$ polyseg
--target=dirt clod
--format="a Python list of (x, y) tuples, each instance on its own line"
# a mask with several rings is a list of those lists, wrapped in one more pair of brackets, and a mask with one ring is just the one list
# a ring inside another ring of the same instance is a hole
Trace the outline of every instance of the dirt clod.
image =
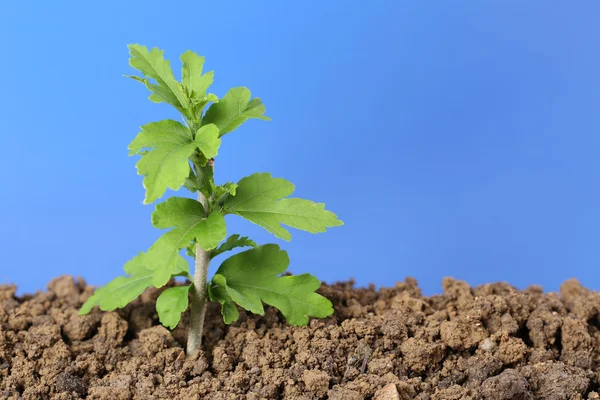
[(317, 370), (305, 370), (303, 373), (303, 382), (305, 383), (306, 387), (314, 396), (319, 397), (323, 397), (327, 392), (329, 388), (330, 376), (326, 372)]
[(335, 315), (323, 320), (312, 320), (307, 327), (289, 327), (278, 311), (267, 306), (263, 317), (240, 310), (240, 320), (228, 327), (222, 321), (218, 304), (208, 305), (203, 350), (190, 359), (184, 355), (188, 315), (184, 313), (181, 324), (172, 332), (160, 325), (153, 305), (161, 291), (152, 289), (124, 309), (112, 312), (93, 311), (87, 316), (78, 316), (78, 308), (94, 291), (81, 279), (60, 276), (49, 283), (47, 291), (17, 297), (15, 285), (0, 285), (0, 398), (14, 400), (121, 400), (146, 399), (195, 400), (260, 400), (264, 399), (401, 400), (600, 400), (600, 296), (571, 279), (563, 284), (559, 293), (546, 293), (534, 286), (522, 291), (504, 283), (488, 284), (473, 288), (463, 281), (444, 278), (442, 295), (423, 297), (414, 278), (385, 289), (354, 288), (352, 282), (324, 285), (319, 291), (333, 301)]
[(499, 400), (532, 400), (535, 398), (532, 393), (528, 382), (523, 376), (513, 369), (507, 369), (498, 375), (490, 378), (483, 382), (481, 392), (482, 400), (492, 399)]
[(87, 393), (87, 387), (82, 379), (78, 377), (65, 372), (58, 375), (56, 381), (56, 391), (61, 392), (74, 393), (81, 396), (85, 396)]
[(390, 383), (385, 386), (381, 389), (376, 392), (374, 398), (374, 400), (401, 400), (400, 397), (399, 393), (395, 384), (394, 383)]

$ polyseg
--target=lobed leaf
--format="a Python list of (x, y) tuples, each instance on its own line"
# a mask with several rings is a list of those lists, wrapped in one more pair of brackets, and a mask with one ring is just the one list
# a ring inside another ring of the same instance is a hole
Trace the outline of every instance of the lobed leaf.
[(199, 99), (205, 96), (208, 88), (212, 85), (214, 78), (214, 72), (212, 71), (202, 74), (205, 58), (192, 51), (189, 50), (182, 54), (180, 58), (182, 62), (182, 83), (194, 92), (195, 98)]
[(230, 324), (238, 320), (239, 318), (239, 313), (237, 308), (233, 302), (231, 301), (227, 301), (222, 304), (222, 307), (221, 311), (225, 324)]
[(226, 224), (223, 215), (217, 211), (213, 211), (208, 217), (201, 222), (199, 229), (195, 237), (197, 243), (203, 250), (208, 251), (212, 250), (217, 247), (220, 242), (226, 237)]
[[(255, 242), (247, 237), (241, 237), (238, 233), (230, 236), (227, 240), (218, 247), (211, 250), (210, 258), (212, 259), (225, 252), (230, 251), (236, 248), (245, 247), (255, 247), (257, 246)], [(196, 252), (197, 240), (194, 238), (186, 248), (186, 254), (191, 257), (195, 258)]]
[(214, 180), (213, 174), (214, 174), (212, 166), (206, 165), (202, 166), (196, 165), (196, 173), (190, 166), (188, 176), (184, 183), (184, 187), (193, 192), (197, 191), (202, 193), (206, 198), (210, 198), (215, 189)]
[(221, 139), (219, 137), (219, 131), (215, 124), (209, 124), (203, 126), (198, 130), (196, 134), (195, 141), (198, 147), (207, 159), (210, 159), (216, 157), (221, 143)]
[(174, 329), (180, 321), (181, 314), (187, 310), (188, 304), (188, 295), (191, 285), (179, 286), (169, 288), (161, 293), (156, 302), (156, 308), (161, 324), (171, 329)]
[(268, 173), (257, 173), (239, 180), (235, 196), (229, 196), (225, 201), (223, 208), (225, 212), (237, 214), (264, 228), (277, 237), (288, 241), (292, 238), (290, 232), (283, 228), (282, 224), (298, 229), (314, 233), (325, 232), (328, 227), (342, 226), (343, 222), (333, 213), (325, 209), (325, 204), (297, 198), (285, 198), (294, 192), (294, 185), (288, 181), (280, 178), (274, 178)]
[(189, 175), (189, 164), (188, 159), (194, 152), (198, 145), (193, 140), (191, 131), (179, 122), (172, 120), (165, 120), (157, 122), (150, 123), (141, 127), (141, 131), (129, 145), (130, 156), (145, 148), (153, 148), (138, 161), (136, 165), (139, 174), (145, 176), (143, 183), (146, 190), (144, 203), (149, 204), (162, 197), (168, 188), (178, 190), (184, 183)]
[(265, 110), (264, 106), (259, 98), (255, 98), (251, 100), (251, 93), (249, 89), (245, 87), (237, 87), (229, 90), (225, 96), (216, 103), (212, 104), (207, 111), (202, 123), (205, 124), (215, 124), (219, 129), (220, 137), (234, 130), (247, 120), (251, 118), (255, 118), (265, 120), (270, 120), (269, 117), (264, 116)]
[(183, 257), (179, 257), (174, 263), (171, 269), (167, 271), (168, 276), (166, 280), (159, 285), (155, 285), (155, 272), (149, 268), (149, 262), (148, 254), (141, 253), (125, 264), (124, 269), (128, 276), (119, 276), (104, 286), (97, 289), (94, 293), (83, 305), (79, 312), (80, 315), (84, 315), (90, 312), (94, 306), (99, 306), (102, 311), (110, 311), (124, 307), (139, 296), (148, 288), (152, 286), (159, 287), (163, 286), (173, 276), (185, 276), (189, 277), (189, 267), (187, 262)]
[(212, 280), (212, 284), (207, 285), (210, 300), (221, 303), (221, 313), (226, 324), (230, 324), (236, 321), (239, 317), (239, 313), (231, 298), (228, 294), (226, 288), (226, 281), (224, 277), (220, 275), (215, 275)]
[(84, 315), (90, 312), (94, 306), (99, 306), (102, 311), (110, 311), (124, 307), (139, 296), (148, 288), (152, 286), (153, 276), (152, 271), (148, 271), (146, 274), (128, 277), (120, 276), (114, 279), (104, 286), (97, 289), (94, 293), (83, 305), (79, 312), (79, 315)]
[(170, 66), (170, 62), (163, 57), (164, 51), (157, 48), (152, 48), (149, 52), (146, 46), (142, 46), (138, 44), (132, 44), (128, 46), (131, 56), (129, 62), (130, 66), (138, 70), (148, 78), (156, 80), (157, 84), (153, 84), (147, 79), (136, 77), (131, 77), (137, 80), (144, 83), (152, 93), (149, 99), (156, 103), (165, 102), (172, 105), (183, 114), (189, 117), (189, 103), (187, 97), (174, 77), (173, 72)]
[[(190, 170), (189, 158), (193, 158), (196, 149), (200, 150), (207, 159), (217, 155), (221, 140), (218, 136), (218, 130), (215, 125), (207, 125), (200, 128), (194, 138), (190, 129), (175, 120), (162, 120), (162, 121), (150, 123), (141, 127), (141, 131), (128, 147), (130, 155), (141, 154), (141, 158), (136, 165), (139, 174), (145, 176), (143, 185), (146, 189), (145, 204), (151, 203), (163, 196), (168, 188), (178, 190), (182, 185), (198, 183), (193, 181), (187, 182), (195, 176)], [(143, 154), (143, 149), (153, 149)], [(201, 184), (206, 185), (206, 181)]]
[(172, 197), (164, 202), (156, 205), (155, 210), (151, 216), (152, 225), (157, 228), (162, 229), (189, 224), (193, 222), (198, 222), (207, 215), (203, 205), (199, 202), (197, 200), (185, 197)]
[(210, 256), (211, 259), (216, 257), (221, 254), (225, 252), (230, 251), (236, 248), (245, 247), (256, 247), (257, 245), (255, 242), (247, 237), (242, 237), (238, 234), (233, 234), (223, 243), (217, 248), (212, 250)]
[(216, 187), (214, 192), (215, 194), (215, 198), (217, 199), (221, 198), (226, 195), (230, 195), (235, 196), (237, 190), (238, 184), (230, 182), (225, 183)]
[(221, 302), (223, 306), (223, 315), (232, 318), (230, 305), (224, 305), (232, 301), (245, 309), (257, 314), (264, 315), (263, 302), (279, 309), (291, 325), (306, 325), (310, 317), (325, 318), (333, 313), (333, 307), (330, 301), (315, 292), (320, 286), (320, 281), (313, 276), (306, 274), (295, 276), (277, 276), (286, 270), (289, 264), (289, 259), (287, 253), (274, 244), (267, 244), (242, 252), (231, 257), (222, 263), (211, 282), (211, 299)]
[(199, 244), (209, 250), (217, 246), (220, 241), (226, 238), (226, 227), (222, 214), (214, 210), (207, 218), (203, 205), (194, 199), (177, 197), (172, 197), (157, 206), (152, 216), (152, 222), (155, 227), (163, 229), (171, 227), (175, 228), (160, 237), (148, 250), (148, 268), (156, 272), (155, 279), (158, 284), (165, 278), (164, 270), (171, 270), (179, 256), (180, 249), (188, 246), (193, 239), (197, 240)]
[(235, 196), (237, 189), (237, 184), (230, 182), (215, 187), (214, 192), (214, 196), (213, 203), (218, 207), (222, 207), (227, 197), (231, 196)]

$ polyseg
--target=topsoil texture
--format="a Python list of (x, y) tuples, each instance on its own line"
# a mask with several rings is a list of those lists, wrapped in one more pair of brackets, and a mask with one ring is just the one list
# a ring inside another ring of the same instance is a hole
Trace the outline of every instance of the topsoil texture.
[(443, 281), (444, 294), (424, 298), (412, 278), (389, 289), (355, 289), (351, 282), (322, 287), (320, 291), (334, 302), (335, 315), (324, 320), (311, 320), (309, 327), (289, 327), (276, 309), (268, 308), (264, 317), (242, 313), (240, 321), (231, 326), (223, 325), (217, 305), (210, 305), (204, 335), (204, 352), (194, 359), (186, 359), (184, 352), (188, 315), (172, 333), (158, 324), (154, 303), (160, 291), (150, 289), (136, 302), (117, 312), (93, 312), (84, 318), (77, 315), (78, 308), (93, 291), (83, 280), (63, 277), (51, 281), (47, 291), (21, 297), (15, 296), (16, 286), (0, 286), (0, 397), (8, 399), (212, 399), (328, 399), (344, 400), (367, 399), (521, 399), (599, 399), (600, 369), (600, 294), (589, 291), (573, 280), (563, 284), (559, 293), (544, 294), (539, 286), (520, 291), (504, 283), (490, 284), (472, 288), (464, 282), (448, 278)]

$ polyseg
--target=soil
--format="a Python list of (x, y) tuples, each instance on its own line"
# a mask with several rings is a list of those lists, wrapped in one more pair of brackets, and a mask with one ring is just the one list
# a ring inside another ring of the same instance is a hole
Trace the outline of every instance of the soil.
[(430, 297), (422, 296), (416, 281), (410, 278), (392, 288), (354, 288), (352, 281), (323, 287), (319, 290), (335, 304), (335, 315), (327, 319), (311, 321), (309, 327), (289, 327), (277, 310), (267, 308), (265, 316), (250, 315), (241, 310), (241, 320), (230, 326), (223, 325), (217, 304), (210, 304), (204, 335), (204, 351), (192, 359), (186, 359), (184, 353), (188, 315), (173, 332), (159, 325), (154, 307), (159, 291), (150, 290), (123, 310), (108, 313), (97, 310), (83, 317), (77, 315), (78, 308), (94, 290), (82, 280), (64, 276), (51, 281), (47, 291), (18, 297), (15, 286), (0, 285), (0, 399), (108, 399), (112, 400), (143, 399), (246, 399), (332, 399), (336, 400), (383, 399), (460, 400), (600, 399), (600, 294), (586, 289), (574, 280), (565, 282), (558, 293), (546, 293), (534, 286), (522, 291), (503, 283), (489, 284), (473, 288), (464, 282), (448, 278), (443, 281), (443, 294)]

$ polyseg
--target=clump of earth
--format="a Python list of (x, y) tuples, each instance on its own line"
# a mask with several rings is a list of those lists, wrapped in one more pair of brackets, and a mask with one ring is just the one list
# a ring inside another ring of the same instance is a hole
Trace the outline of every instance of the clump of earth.
[(240, 320), (229, 327), (223, 323), (217, 303), (209, 306), (202, 353), (187, 359), (184, 353), (189, 318), (187, 313), (173, 332), (159, 325), (154, 304), (161, 290), (151, 289), (121, 311), (103, 312), (97, 309), (87, 316), (78, 316), (78, 309), (94, 290), (81, 279), (64, 276), (50, 281), (47, 291), (17, 297), (15, 285), (0, 285), (0, 398), (17, 400), (136, 399), (224, 399), (257, 400), (261, 399), (408, 400), (525, 400), (536, 399), (557, 400), (600, 399), (600, 294), (589, 290), (573, 279), (563, 283), (559, 293), (545, 293), (535, 285), (522, 291), (502, 282), (471, 287), (465, 282), (449, 278), (443, 279), (443, 294), (423, 297), (415, 280), (410, 278), (392, 288), (354, 288), (353, 282), (323, 285), (319, 292), (334, 302), (335, 314), (327, 319), (313, 319), (307, 327), (290, 327), (277, 310), (267, 307), (264, 317), (240, 311)]

